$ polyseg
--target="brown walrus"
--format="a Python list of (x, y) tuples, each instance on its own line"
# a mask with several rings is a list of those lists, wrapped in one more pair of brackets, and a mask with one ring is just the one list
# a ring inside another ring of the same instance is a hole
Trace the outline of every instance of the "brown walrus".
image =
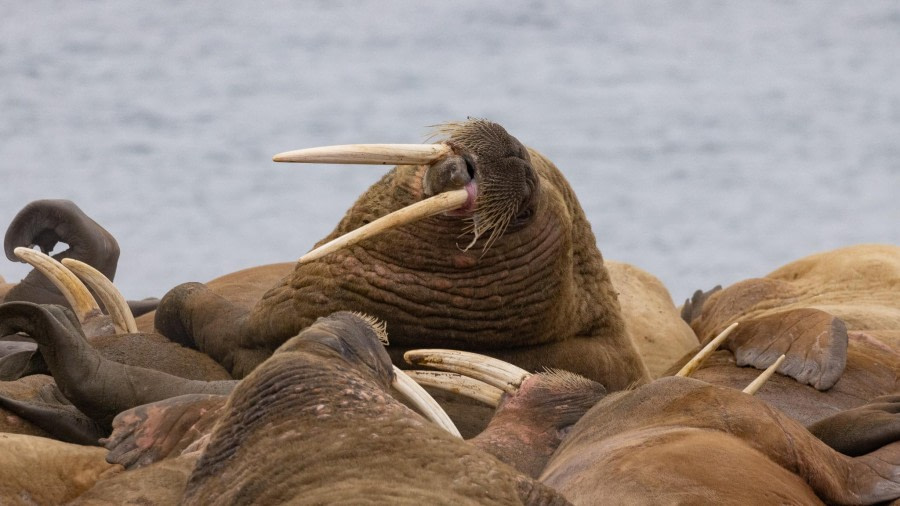
[(390, 396), (393, 366), (369, 321), (351, 313), (339, 313), (320, 320), (280, 347), (275, 354), (238, 384), (224, 408), (223, 413), (186, 486), (182, 504), (275, 504), (299, 502), (311, 504), (366, 502), (378, 504), (566, 504), (565, 500), (553, 491), (480, 450), (430, 424)]
[[(390, 354), (397, 364), (404, 350), (425, 346), (476, 350), (533, 370), (550, 367), (569, 370), (598, 381), (614, 390), (648, 380), (648, 374), (627, 334), (620, 307), (590, 227), (574, 193), (558, 169), (541, 154), (524, 146), (498, 125), (481, 119), (442, 126), (443, 143), (426, 146), (437, 155), (403, 162), (363, 194), (322, 244), (431, 196), (462, 195), (456, 209), (398, 227), (312, 261), (301, 262), (251, 308), (228, 301), (197, 282), (180, 285), (165, 295), (154, 319), (157, 329), (169, 338), (207, 352), (238, 377), (248, 374), (280, 345), (318, 317), (340, 310), (362, 311), (386, 322), (391, 334)], [(381, 157), (374, 163), (394, 163), (390, 157)]]

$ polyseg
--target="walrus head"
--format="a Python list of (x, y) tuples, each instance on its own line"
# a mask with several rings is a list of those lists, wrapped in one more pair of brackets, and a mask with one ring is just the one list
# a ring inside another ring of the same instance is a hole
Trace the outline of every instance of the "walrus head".
[(490, 233), (484, 248), (489, 247), (512, 223), (520, 224), (528, 219), (532, 212), (532, 198), (537, 189), (539, 180), (532, 166), (527, 149), (501, 126), (484, 120), (475, 120), (461, 123), (447, 123), (438, 127), (437, 132), (446, 136), (446, 142), (453, 152), (427, 168), (423, 180), (424, 195), (431, 196), (453, 189), (464, 188), (469, 198), (464, 206), (449, 214), (469, 216), (471, 220), (470, 229), (474, 237), (468, 247), (472, 246), (482, 234)]
[(538, 189), (539, 178), (532, 164), (527, 148), (498, 124), (482, 119), (475, 119), (462, 122), (448, 122), (436, 127), (432, 136), (442, 140), (437, 144), (413, 145), (390, 145), (378, 144), (323, 147), (286, 152), (275, 156), (274, 161), (311, 163), (400, 164), (416, 164), (426, 167), (424, 173), (418, 174), (419, 186), (416, 190), (427, 200), (399, 209), (380, 219), (322, 246), (302, 257), (300, 262), (309, 261), (385, 230), (437, 214), (464, 218), (467, 223), (464, 233), (474, 236), (464, 250), (471, 248), (483, 235), (488, 234), (483, 248), (487, 250), (509, 227), (523, 225), (533, 213), (534, 197)]

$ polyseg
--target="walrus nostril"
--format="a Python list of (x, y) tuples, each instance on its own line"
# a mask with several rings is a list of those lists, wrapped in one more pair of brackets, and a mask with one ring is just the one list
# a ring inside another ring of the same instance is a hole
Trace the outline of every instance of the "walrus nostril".
[(469, 182), (474, 180), (475, 171), (473, 162), (467, 157), (459, 156), (451, 156), (428, 168), (423, 178), (423, 191), (426, 196), (432, 196), (450, 190), (463, 188)]
[(473, 162), (468, 156), (464, 157), (466, 168), (467, 173), (470, 181), (475, 179), (475, 168)]

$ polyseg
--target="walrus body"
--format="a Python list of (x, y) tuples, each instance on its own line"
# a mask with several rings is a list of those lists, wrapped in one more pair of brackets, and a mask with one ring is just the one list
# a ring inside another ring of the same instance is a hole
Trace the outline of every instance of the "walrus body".
[(367, 323), (355, 315), (344, 313), (323, 319), (288, 342), (237, 386), (225, 407), (224, 412), (187, 485), (183, 504), (279, 504), (293, 501), (314, 504), (361, 501), (374, 503), (411, 504), (433, 503), (454, 504), (564, 504), (564, 500), (545, 487), (429, 423), (389, 396), (392, 371), (390, 360)]
[(659, 379), (635, 390), (612, 394), (596, 405), (577, 423), (551, 458), (540, 479), (577, 504), (679, 503), (730, 504), (818, 504), (822, 502), (842, 504), (869, 504), (900, 497), (900, 447), (896, 441), (865, 456), (852, 458), (839, 454), (811, 435), (805, 428), (753, 397), (732, 389), (715, 386), (689, 378), (670, 377)]
[[(448, 179), (433, 175), (460, 165), (471, 168), (467, 188), (478, 187), (474, 210), (435, 216), (400, 227), (308, 263), (298, 263), (291, 274), (271, 288), (249, 311), (241, 304), (233, 304), (197, 283), (182, 285), (167, 293), (156, 314), (156, 327), (170, 339), (195, 346), (218, 360), (238, 378), (247, 374), (285, 341), (319, 317), (340, 310), (362, 311), (385, 321), (391, 333), (390, 353), (397, 364), (404, 350), (425, 346), (475, 350), (532, 369), (555, 367), (570, 370), (616, 389), (648, 380), (648, 374), (626, 332), (618, 301), (589, 225), (574, 193), (557, 168), (539, 153), (527, 149), (498, 125), (474, 120), (451, 128), (448, 142), (454, 154), (430, 165), (400, 165), (362, 195), (323, 243), (385, 215), (422, 200), (428, 193)], [(499, 224), (470, 240), (470, 230), (499, 219), (486, 217), (490, 209), (510, 207)]]

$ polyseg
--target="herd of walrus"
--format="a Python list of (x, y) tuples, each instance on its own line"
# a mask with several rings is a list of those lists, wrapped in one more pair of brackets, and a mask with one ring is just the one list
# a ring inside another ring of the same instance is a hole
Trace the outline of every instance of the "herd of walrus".
[[(115, 238), (68, 200), (43, 200), (30, 203), (12, 219), (3, 244), (9, 260), (29, 262), (35, 269), (18, 283), (0, 283), (0, 504), (876, 504), (900, 499), (900, 246), (860, 245), (808, 256), (760, 277), (695, 293), (679, 310), (656, 277), (632, 265), (604, 260), (575, 194), (555, 165), (493, 122), (472, 119), (439, 127), (434, 144), (332, 146), (280, 153), (274, 161), (395, 165), (383, 178), (362, 194), (329, 236), (296, 262), (253, 267), (203, 283), (181, 283), (159, 299), (126, 301), (112, 283), (120, 253)], [(61, 242), (69, 248), (49, 256)]]

